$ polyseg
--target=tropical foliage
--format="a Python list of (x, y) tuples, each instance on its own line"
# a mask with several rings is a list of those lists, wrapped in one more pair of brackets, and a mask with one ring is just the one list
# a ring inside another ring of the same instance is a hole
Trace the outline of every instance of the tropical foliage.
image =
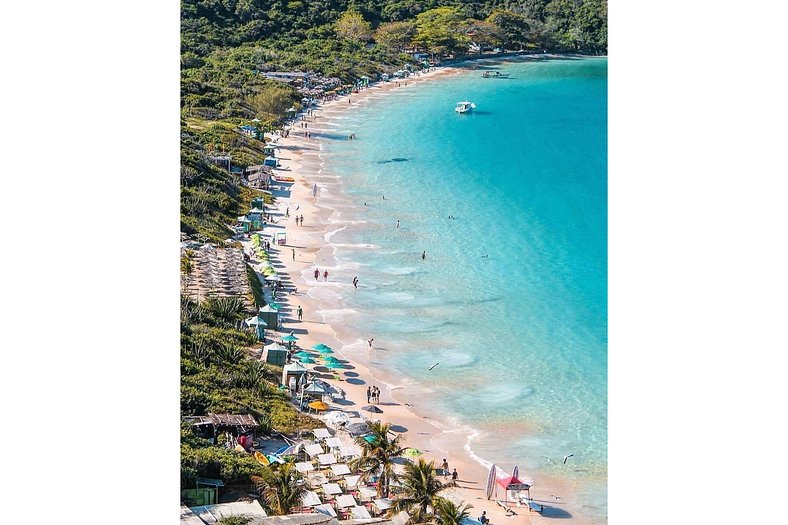
[(403, 455), (404, 449), (400, 435), (396, 436), (391, 432), (389, 424), (373, 421), (369, 422), (370, 432), (368, 436), (355, 439), (362, 449), (362, 455), (351, 462), (352, 468), (362, 472), (362, 479), (368, 482), (377, 481), (377, 494), (382, 497), (388, 495), (391, 482), (398, 479), (394, 469), (397, 459)]
[(439, 497), (434, 501), (434, 512), (435, 514), (434, 521), (436, 525), (460, 525), (464, 520), (470, 516), (469, 510), (473, 508), (472, 505), (456, 504), (447, 498)]
[(290, 514), (293, 509), (301, 505), (301, 498), (307, 490), (302, 476), (296, 469), (292, 463), (284, 463), (274, 470), (265, 467), (262, 475), (252, 477), (252, 481), (263, 499), (265, 508), (275, 515), (283, 515)]
[(423, 523), (430, 520), (433, 516), (430, 512), (431, 508), (435, 507), (440, 491), (446, 487), (437, 477), (434, 462), (427, 463), (420, 457), (417, 463), (408, 463), (405, 467), (405, 474), (399, 480), (401, 485), (400, 492), (395, 498), (389, 513), (392, 516), (402, 511), (408, 512), (410, 523)]

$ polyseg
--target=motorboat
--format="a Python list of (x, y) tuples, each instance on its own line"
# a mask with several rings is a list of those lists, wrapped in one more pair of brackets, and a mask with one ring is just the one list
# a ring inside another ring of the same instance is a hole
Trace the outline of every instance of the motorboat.
[(455, 112), (463, 114), (463, 113), (467, 113), (471, 111), (477, 107), (473, 102), (467, 101), (458, 102), (455, 108)]
[(509, 78), (509, 74), (507, 73), (501, 73), (498, 71), (494, 71), (492, 72), (485, 72), (481, 74), (482, 78), (498, 78), (505, 79)]

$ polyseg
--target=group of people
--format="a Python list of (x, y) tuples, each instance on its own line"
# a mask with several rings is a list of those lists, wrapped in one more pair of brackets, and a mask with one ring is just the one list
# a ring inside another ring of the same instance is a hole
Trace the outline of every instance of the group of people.
[(458, 476), (457, 470), (455, 467), (450, 475), (449, 472), (449, 465), (446, 459), (444, 458), (441, 464), (441, 468), (444, 479), (448, 478), (451, 474), (452, 485), (456, 487), (456, 483)]
[(297, 215), (296, 214), (295, 219), (296, 225), (298, 225), (303, 226), (303, 222), (304, 218), (303, 214), (299, 216)]
[[(314, 271), (314, 277), (316, 281), (319, 279), (320, 273), (319, 269), (317, 267)], [(324, 270), (323, 275), (325, 281), (329, 280), (328, 279), (328, 276), (329, 274), (327, 270)]]
[(379, 403), (380, 399), (380, 390), (375, 386), (368, 387), (367, 392), (367, 403)]

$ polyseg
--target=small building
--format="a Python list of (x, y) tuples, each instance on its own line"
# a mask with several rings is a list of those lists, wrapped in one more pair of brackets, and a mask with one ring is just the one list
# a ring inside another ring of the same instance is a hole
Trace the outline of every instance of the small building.
[(249, 433), (259, 426), (253, 416), (246, 414), (237, 415), (231, 414), (212, 414), (210, 413), (206, 416), (185, 416), (184, 420), (191, 423), (194, 428), (204, 437), (211, 438), (215, 441), (217, 436), (223, 432), (228, 432), (235, 436)]
[(276, 146), (269, 144), (267, 144), (263, 149), (263, 153), (267, 156), (274, 156), (276, 150)]
[(263, 197), (256, 197), (251, 200), (251, 206), (254, 210), (254, 208), (260, 209), (264, 209), (264, 201)]
[(287, 358), (288, 350), (284, 347), (277, 343), (272, 343), (263, 347), (263, 352), (261, 358), (265, 363), (281, 366), (285, 366)]
[(271, 304), (267, 304), (259, 309), (258, 318), (262, 321), (264, 321), (267, 326), (274, 330), (279, 326), (279, 311), (275, 308), (270, 305)]
[(296, 391), (305, 380), (305, 377), (308, 370), (303, 364), (296, 362), (288, 364), (283, 367), (282, 378), (282, 384), (287, 386), (292, 391)]
[(248, 233), (251, 231), (252, 221), (251, 221), (245, 216), (241, 216), (237, 218), (237, 222), (240, 229), (241, 228), (244, 233)]

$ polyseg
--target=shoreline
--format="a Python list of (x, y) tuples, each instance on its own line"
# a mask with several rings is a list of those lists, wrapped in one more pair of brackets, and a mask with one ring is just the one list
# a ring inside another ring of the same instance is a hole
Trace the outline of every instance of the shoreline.
[[(327, 323), (325, 312), (333, 307), (328, 300), (315, 297), (325, 281), (315, 281), (311, 275), (313, 267), (333, 267), (329, 236), (341, 226), (330, 221), (339, 211), (321, 204), (321, 196), (313, 198), (310, 193), (314, 182), (321, 186), (324, 161), (320, 137), (304, 138), (300, 122), (291, 128), (289, 138), (279, 138), (281, 166), (286, 169), (277, 173), (293, 176), (295, 182), (276, 192), (278, 207), (283, 211), (289, 206), (292, 214), (304, 215), (304, 227), (297, 226), (292, 218), (283, 220), (288, 238), (286, 246), (274, 248), (274, 259), (284, 267), (279, 273), (287, 274), (299, 291), (287, 299), (290, 314), (285, 318), (286, 332), (293, 331), (300, 338), (299, 345), (308, 348), (321, 341), (335, 348), (338, 355), (350, 364), (343, 381), (337, 382), (323, 374), (317, 376), (346, 391), (349, 407), (365, 405), (364, 390), (369, 383), (381, 386), (381, 404), (385, 410), (380, 419), (402, 428), (407, 445), (423, 451), (426, 460), (438, 463), (445, 457), (460, 474), (460, 488), (447, 490), (446, 495), (473, 505), (473, 517), (485, 509), (493, 522), (504, 520), (520, 523), (542, 523), (551, 518), (548, 511), (542, 516), (524, 507), (517, 509), (517, 516), (507, 517), (494, 500), (488, 501), (479, 495), (487, 477), (486, 461), (474, 453), (471, 446), (476, 433), (473, 429), (449, 422), (414, 407), (409, 407), (389, 386), (395, 385), (385, 370), (376, 368), (354, 348), (366, 346), (365, 338), (350, 328), (335, 327)], [(476, 58), (399, 81), (403, 86), (397, 88), (397, 81), (371, 87), (360, 92), (321, 104), (307, 120), (310, 130), (335, 131), (324, 127), (335, 123), (336, 118), (395, 89), (405, 89), (410, 85), (467, 72), (469, 68), (459, 65), (464, 63), (509, 62), (563, 58), (559, 55), (529, 55), (512, 56), (487, 56)], [(540, 473), (531, 492), (533, 499), (554, 511), (553, 518), (569, 519), (575, 523), (589, 523), (572, 504), (577, 487), (570, 481)], [(304, 309), (304, 322), (295, 321), (292, 313), (298, 304)], [(550, 494), (562, 494), (562, 500), (554, 500)], [(291, 258), (291, 249), (296, 249), (296, 259)]]

